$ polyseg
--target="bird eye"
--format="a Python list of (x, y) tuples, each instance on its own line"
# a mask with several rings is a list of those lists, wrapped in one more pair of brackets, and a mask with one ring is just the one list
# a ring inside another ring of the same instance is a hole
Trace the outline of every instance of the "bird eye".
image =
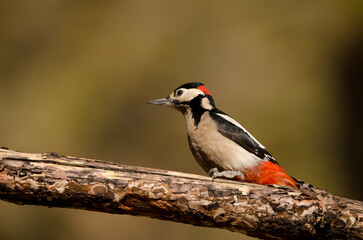
[(180, 89), (176, 92), (176, 96), (178, 96), (182, 95), (184, 91)]

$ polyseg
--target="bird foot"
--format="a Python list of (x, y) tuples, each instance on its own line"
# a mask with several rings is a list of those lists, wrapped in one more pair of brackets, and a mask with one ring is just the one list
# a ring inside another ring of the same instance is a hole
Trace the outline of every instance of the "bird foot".
[(207, 173), (212, 177), (212, 181), (214, 181), (215, 178), (224, 178), (234, 180), (236, 180), (236, 177), (239, 180), (243, 181), (244, 179), (244, 175), (239, 171), (223, 171), (219, 172), (217, 168), (213, 168)]

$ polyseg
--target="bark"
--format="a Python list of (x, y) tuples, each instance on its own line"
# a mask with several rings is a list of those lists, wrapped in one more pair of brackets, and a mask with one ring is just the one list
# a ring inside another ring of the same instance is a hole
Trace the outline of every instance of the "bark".
[(299, 189), (277, 186), (265, 186), (217, 179), (213, 183), (210, 178), (197, 175), (140, 167), (129, 166), (89, 159), (66, 156), (53, 153), (38, 154), (18, 152), (0, 148), (0, 199), (18, 204), (32, 204), (53, 207), (61, 207), (81, 209), (118, 214), (126, 214), (144, 216), (201, 226), (225, 229), (264, 239), (363, 239), (363, 202), (338, 197), (307, 184), (301, 185)]

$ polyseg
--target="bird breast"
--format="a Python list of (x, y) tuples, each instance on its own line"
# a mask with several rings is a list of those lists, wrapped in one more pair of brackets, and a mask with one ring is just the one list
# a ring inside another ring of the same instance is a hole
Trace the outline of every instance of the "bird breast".
[(201, 117), (201, 120), (196, 127), (190, 113), (185, 113), (187, 125), (189, 145), (194, 157), (202, 168), (207, 172), (212, 168), (217, 167), (219, 171), (230, 170), (238, 170), (243, 172), (248, 168), (254, 167), (262, 160), (239, 145), (231, 140), (225, 137), (218, 131), (217, 124), (210, 116), (209, 111), (205, 111)]

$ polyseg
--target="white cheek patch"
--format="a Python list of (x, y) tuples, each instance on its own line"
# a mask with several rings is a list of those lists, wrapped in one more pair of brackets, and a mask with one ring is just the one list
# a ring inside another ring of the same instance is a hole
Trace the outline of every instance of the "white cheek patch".
[(170, 96), (173, 99), (175, 99), (181, 102), (185, 101), (189, 101), (196, 97), (196, 96), (201, 95), (199, 94), (205, 95), (204, 92), (198, 89), (186, 89), (182, 88), (180, 89), (184, 91), (183, 94), (180, 96), (175, 96), (173, 92)]
[(201, 102), (201, 106), (205, 109), (208, 110), (212, 110), (213, 108), (210, 103), (209, 99), (205, 97), (204, 97)]

